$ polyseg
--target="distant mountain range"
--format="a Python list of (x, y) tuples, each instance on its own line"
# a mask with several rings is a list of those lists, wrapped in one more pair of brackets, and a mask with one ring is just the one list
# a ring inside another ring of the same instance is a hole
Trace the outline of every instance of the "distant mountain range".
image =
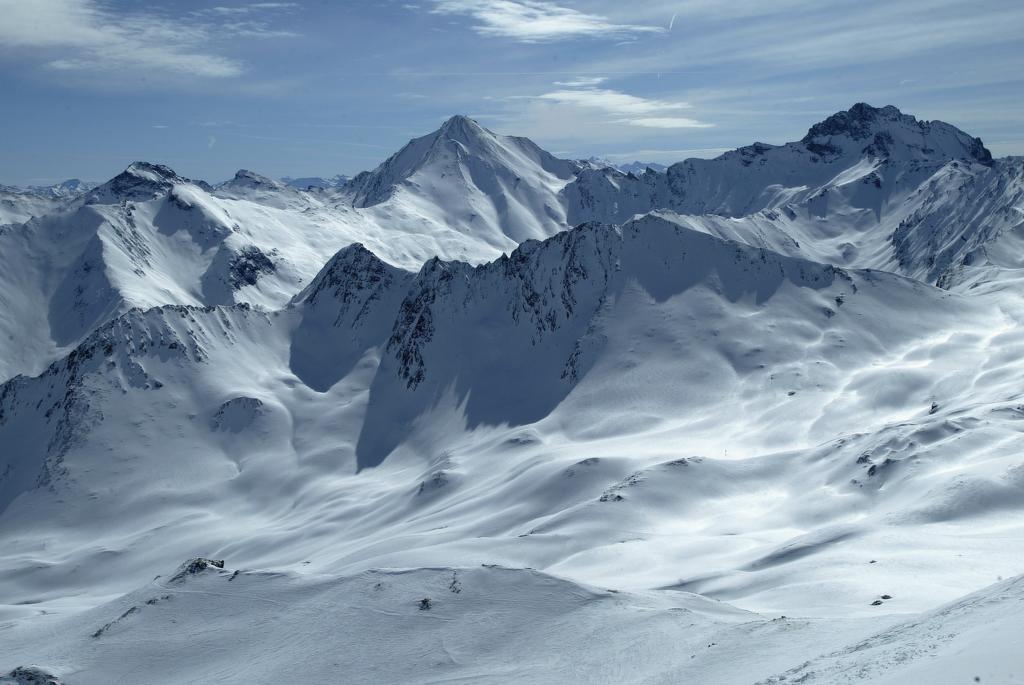
[(648, 169), (658, 172), (666, 172), (667, 166), (659, 163), (634, 161), (627, 163), (615, 163), (605, 159), (596, 157), (589, 157), (585, 162), (595, 167), (602, 168), (612, 168), (624, 173), (642, 174)]
[(336, 175), (330, 178), (314, 177), (301, 177), (297, 178), (287, 177), (282, 177), (280, 180), (287, 185), (298, 189), (317, 188), (325, 189), (334, 188), (338, 188), (344, 185), (349, 181), (349, 177), (342, 175)]

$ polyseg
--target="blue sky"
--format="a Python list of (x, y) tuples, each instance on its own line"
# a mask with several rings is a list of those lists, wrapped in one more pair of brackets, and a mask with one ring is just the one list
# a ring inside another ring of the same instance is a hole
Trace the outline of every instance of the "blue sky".
[(150, 2), (146, 0), (0, 0), (0, 183), (33, 184), (73, 177), (104, 181), (136, 159), (166, 163), (184, 175), (218, 182), (242, 167), (272, 176), (332, 175), (370, 169), (412, 137), (428, 133), (450, 114), (465, 112), (496, 132), (527, 136), (561, 156), (669, 162), (692, 156), (708, 156), (758, 140), (775, 144), (800, 138), (811, 124), (858, 101), (894, 105), (921, 118), (946, 120), (983, 139), (996, 155), (1024, 154), (1024, 3), (1019, 0), (729, 0), (648, 0), (644, 2), (551, 0), (316, 0), (289, 2)]

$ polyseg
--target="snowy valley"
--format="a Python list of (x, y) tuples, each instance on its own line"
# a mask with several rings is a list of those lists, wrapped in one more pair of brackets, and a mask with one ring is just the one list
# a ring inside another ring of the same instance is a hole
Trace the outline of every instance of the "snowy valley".
[(994, 158), (982, 141), (949, 124), (859, 103), (812, 126), (802, 140), (778, 146), (756, 143), (721, 155), (642, 170), (555, 157), (526, 138), (498, 135), (463, 115), (412, 141), (373, 170), (347, 178), (276, 180), (245, 170), (216, 186), (140, 161), (105, 183), (0, 192), (0, 683), (227, 682), (1024, 683), (1024, 390), (1024, 158)]

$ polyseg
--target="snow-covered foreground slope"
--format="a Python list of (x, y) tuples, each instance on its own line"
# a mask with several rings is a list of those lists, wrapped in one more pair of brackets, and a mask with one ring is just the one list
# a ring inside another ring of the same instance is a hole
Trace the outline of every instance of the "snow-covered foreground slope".
[[(932, 608), (1018, 572), (1024, 533), (1018, 352), (1024, 343), (1019, 303), (995, 296), (967, 297), (883, 272), (844, 270), (723, 239), (654, 215), (617, 227), (588, 224), (480, 266), (431, 260), (416, 274), (390, 266), (359, 245), (343, 249), (288, 307), (271, 313), (242, 305), (131, 310), (103, 327), (40, 377), (14, 379), (1, 389), (0, 576), (10, 648), (0, 669), (35, 662), (75, 683), (127, 677), (191, 654), (177, 681), (212, 676), (241, 683), (296, 670), (311, 682), (351, 672), (354, 680), (404, 682), (459, 677), (506, 682), (519, 679), (744, 682), (773, 677), (819, 657), (832, 670), (866, 668), (888, 649), (895, 669), (925, 667), (909, 655), (979, 653), (996, 616), (1011, 628), (1019, 615), (986, 601), (965, 604), (962, 626), (933, 640)], [(229, 568), (275, 571), (165, 579), (180, 560), (199, 555), (226, 559)], [(900, 621), (905, 651), (873, 635)], [(1014, 664), (1005, 659), (985, 666), (1004, 676)], [(858, 661), (860, 640), (881, 645)], [(485, 569), (483, 563), (537, 571)]]
[[(876, 619), (809, 619), (751, 614), (689, 593), (631, 593), (579, 585), (538, 571), (494, 566), (370, 571), (340, 576), (197, 566), (164, 574), (125, 596), (69, 618), (45, 617), (7, 646), (19, 652), (37, 672), (84, 685), (126, 682), (179, 684), (184, 682), (395, 683), (475, 682), (587, 683), (684, 682), (735, 684), (799, 682), (820, 683), (877, 682), (1012, 683), (1024, 667), (1020, 646), (1024, 578), (998, 583), (943, 609), (910, 617), (887, 616)], [(0, 683), (25, 683), (31, 680), (0, 679)]]

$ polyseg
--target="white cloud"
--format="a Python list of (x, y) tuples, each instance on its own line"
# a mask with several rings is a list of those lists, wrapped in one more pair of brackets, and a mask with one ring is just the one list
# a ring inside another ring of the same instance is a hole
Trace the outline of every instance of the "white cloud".
[(669, 164), (689, 158), (713, 158), (731, 150), (733, 148), (717, 148), (668, 149), (642, 149), (625, 152), (613, 153), (606, 153), (600, 157), (615, 162), (631, 162), (640, 160), (650, 162), (656, 162)]
[(677, 112), (691, 108), (687, 102), (643, 98), (611, 89), (585, 87), (577, 89), (562, 89), (536, 96), (540, 100), (601, 111), (614, 117), (613, 122), (648, 128), (706, 128), (713, 125), (688, 117), (678, 116)]
[(297, 3), (289, 2), (260, 2), (233, 6), (216, 6), (195, 11), (190, 14), (195, 17), (220, 21), (216, 28), (217, 35), (234, 37), (255, 38), (294, 37), (299, 35), (291, 31), (276, 28), (266, 19), (268, 14), (294, 11), (299, 7)]
[(555, 81), (553, 85), (573, 88), (586, 87), (591, 87), (599, 85), (608, 79), (605, 77), (579, 77), (565, 81)]
[(702, 122), (691, 118), (681, 117), (644, 117), (642, 118), (632, 119), (627, 121), (630, 125), (652, 128), (664, 128), (668, 129), (681, 128), (708, 128), (714, 125)]
[(600, 109), (617, 114), (642, 115), (675, 110), (690, 109), (690, 104), (683, 102), (673, 102), (642, 98), (611, 89), (586, 88), (575, 90), (560, 90), (540, 95), (539, 99)]
[[(150, 11), (116, 12), (93, 0), (0, 0), (0, 48), (35, 51), (44, 56), (46, 66), (57, 71), (84, 70), (108, 73), (125, 71), (173, 74), (207, 78), (228, 78), (240, 75), (245, 70), (239, 61), (212, 52), (208, 47), (213, 41), (213, 33), (253, 37), (282, 34), (268, 30), (258, 22), (235, 22), (231, 24), (208, 24), (195, 14), (190, 19), (170, 17)], [(245, 7), (246, 11), (282, 9), (292, 3), (259, 3)]]
[(645, 33), (656, 33), (664, 31), (661, 27), (614, 23), (606, 17), (587, 13), (538, 0), (435, 0), (435, 6), (432, 12), (436, 14), (454, 14), (470, 16), (477, 22), (475, 29), (479, 34), (504, 37), (524, 42), (537, 42), (584, 37), (616, 37)]
[(236, 6), (216, 6), (202, 10), (197, 11), (196, 14), (210, 14), (233, 15), (249, 14), (260, 11), (269, 10), (289, 10), (297, 8), (297, 3), (291, 2), (262, 2)]
[(721, 0), (653, 0), (628, 6), (635, 22), (646, 22), (678, 12), (672, 34), (680, 39), (659, 41), (656, 48), (604, 55), (578, 68), (599, 71), (670, 71), (684, 64), (688, 70), (700, 71), (712, 68), (730, 68), (756, 82), (771, 76), (790, 74), (790, 70), (824, 69), (857, 65), (866, 69), (881, 62), (931, 55), (931, 63), (924, 70), (931, 75), (935, 63), (961, 62), (977, 57), (983, 63), (996, 46), (1004, 47), (1004, 60), (1021, 53), (1007, 48), (1019, 45), (1024, 14), (1024, 3), (1007, 0), (991, 0), (981, 3), (966, 3), (961, 0), (901, 0), (897, 2), (828, 3), (815, 0), (737, 0), (729, 3)]

